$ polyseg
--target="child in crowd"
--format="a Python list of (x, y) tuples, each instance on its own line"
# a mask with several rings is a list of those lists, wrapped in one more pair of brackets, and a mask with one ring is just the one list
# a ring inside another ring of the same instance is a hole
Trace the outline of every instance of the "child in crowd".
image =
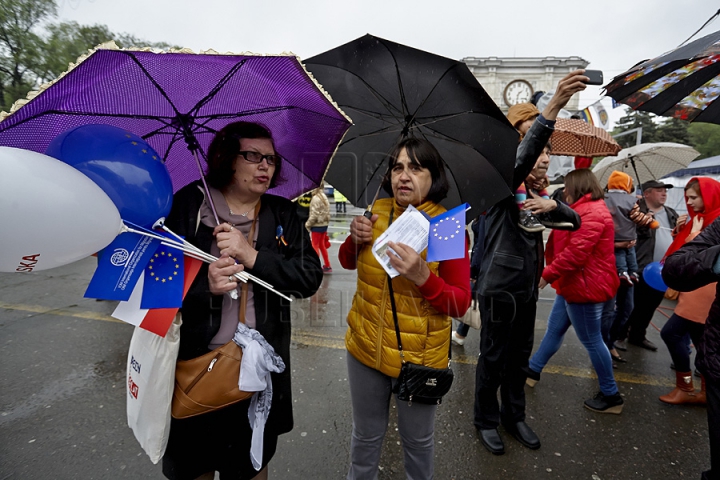
[[(520, 141), (522, 139), (540, 113), (536, 106), (530, 103), (522, 103), (511, 106), (508, 112), (507, 118), (513, 126), (520, 134)], [(520, 211), (519, 227), (528, 232), (540, 232), (546, 228), (531, 211), (524, 208), (524, 203), (528, 197), (528, 191), (526, 186), (523, 182), (515, 193), (515, 199)], [(530, 189), (532, 193), (546, 199), (550, 198), (547, 191), (543, 188), (538, 191)], [(544, 182), (546, 186), (550, 183), (545, 179), (536, 179)], [(550, 149), (548, 145), (544, 153), (549, 154)]]
[(632, 194), (634, 191), (632, 179), (628, 174), (618, 171), (613, 171), (608, 180), (605, 201), (613, 219), (615, 230), (615, 240), (616, 244), (615, 251), (616, 265), (619, 277), (622, 283), (629, 287), (639, 280), (638, 267), (634, 244), (626, 248), (617, 248), (617, 242), (633, 242), (637, 240), (636, 226), (647, 226), (652, 229), (658, 229), (659, 223), (652, 216), (641, 212), (637, 203), (637, 198)]
[[(520, 215), (519, 226), (524, 230), (530, 232), (540, 232), (546, 228), (529, 209), (525, 209), (524, 205), (528, 195), (528, 191), (524, 183), (515, 191), (515, 200), (520, 210)], [(529, 191), (536, 195), (545, 199), (549, 199), (549, 195), (546, 189), (542, 188), (540, 191), (531, 189)], [(547, 146), (545, 150), (549, 150)]]

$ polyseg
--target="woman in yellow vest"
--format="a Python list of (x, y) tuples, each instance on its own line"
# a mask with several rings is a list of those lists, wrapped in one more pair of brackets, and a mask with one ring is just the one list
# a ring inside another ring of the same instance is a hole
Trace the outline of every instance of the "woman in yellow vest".
[[(388, 157), (389, 168), (381, 186), (393, 197), (375, 201), (371, 219), (362, 216), (354, 217), (350, 227), (350, 235), (340, 248), (339, 261), (345, 269), (357, 269), (357, 288), (347, 320), (349, 327), (346, 334), (348, 372), (353, 412), (353, 425), (351, 443), (351, 464), (348, 479), (377, 479), (382, 442), (388, 423), (388, 415), (392, 390), (400, 371), (401, 363), (388, 285), (389, 277), (371, 253), (372, 243), (411, 205), (432, 217), (446, 211), (439, 203), (446, 195), (449, 189), (441, 156), (432, 144), (425, 140), (409, 138), (398, 144)], [(465, 257), (458, 259), (429, 263), (425, 261), (426, 253), (419, 254), (405, 244), (389, 243), (398, 256), (390, 255), (390, 263), (401, 274), (391, 280), (405, 361), (440, 369), (447, 368), (450, 344), (451, 318), (462, 316), (470, 305), (469, 262), (466, 237)], [(397, 401), (398, 425), (403, 447), (407, 478), (420, 479), (433, 478), (434, 422), (437, 406)]]

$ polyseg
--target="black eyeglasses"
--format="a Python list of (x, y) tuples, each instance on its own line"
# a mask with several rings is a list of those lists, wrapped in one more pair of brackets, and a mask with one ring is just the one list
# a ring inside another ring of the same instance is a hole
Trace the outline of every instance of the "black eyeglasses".
[(279, 163), (281, 159), (281, 156), (276, 154), (264, 155), (258, 152), (254, 151), (241, 151), (237, 154), (242, 157), (246, 160), (251, 163), (257, 164), (261, 163), (264, 158), (269, 166), (273, 166)]

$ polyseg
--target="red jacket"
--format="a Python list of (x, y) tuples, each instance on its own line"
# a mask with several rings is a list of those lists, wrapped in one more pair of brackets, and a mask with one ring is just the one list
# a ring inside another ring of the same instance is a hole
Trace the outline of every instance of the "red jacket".
[(555, 288), (558, 294), (563, 296), (568, 303), (601, 303), (613, 298), (619, 286), (619, 280), (615, 264), (614, 247), (614, 227), (612, 218), (603, 199), (592, 201), (589, 193), (570, 206), (581, 216), (581, 227), (575, 232), (555, 230), (551, 232), (546, 249), (546, 266), (541, 276)]

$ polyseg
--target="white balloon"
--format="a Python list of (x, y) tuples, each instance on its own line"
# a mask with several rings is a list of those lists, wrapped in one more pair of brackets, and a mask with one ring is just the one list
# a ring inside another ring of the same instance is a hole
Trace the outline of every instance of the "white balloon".
[(65, 163), (48, 156), (31, 151), (8, 147), (0, 147), (0, 272), (28, 272), (48, 269), (68, 264), (95, 253), (110, 244), (119, 233), (122, 223), (118, 210), (106, 193), (84, 174)]

